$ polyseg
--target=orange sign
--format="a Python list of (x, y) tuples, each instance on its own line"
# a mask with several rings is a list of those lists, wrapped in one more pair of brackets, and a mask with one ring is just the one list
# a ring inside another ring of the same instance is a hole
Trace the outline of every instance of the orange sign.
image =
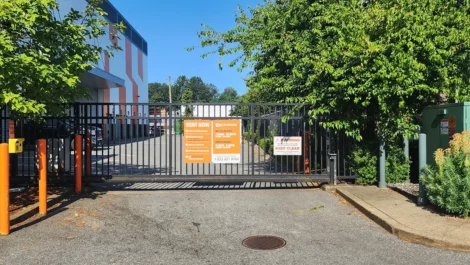
[(456, 120), (455, 116), (450, 116), (449, 119), (449, 128), (451, 129), (455, 129), (456, 127)]
[(184, 163), (211, 163), (211, 143), (212, 145), (211, 132), (212, 122), (208, 120), (184, 120), (184, 140), (183, 144), (184, 148)]
[(448, 131), (449, 137), (451, 137), (455, 134), (456, 130), (456, 117), (454, 116), (450, 116), (448, 122)]
[(241, 151), (241, 124), (240, 120), (213, 120), (213, 134), (212, 157), (212, 163), (240, 163)]

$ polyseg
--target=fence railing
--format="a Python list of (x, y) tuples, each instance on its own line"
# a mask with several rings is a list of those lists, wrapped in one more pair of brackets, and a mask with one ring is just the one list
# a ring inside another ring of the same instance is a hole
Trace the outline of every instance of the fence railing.
[[(87, 180), (156, 181), (294, 181), (306, 180), (328, 182), (332, 176), (342, 179), (351, 179), (355, 178), (348, 162), (352, 141), (343, 134), (330, 134), (321, 124), (326, 118), (311, 120), (308, 116), (309, 107), (290, 104), (176, 104), (77, 103), (66, 110), (62, 117), (46, 117), (40, 122), (24, 119), (12, 120), (6, 111), (2, 111), (0, 121), (2, 132), (1, 141), (6, 142), (10, 137), (25, 138), (25, 152), (12, 157), (12, 180), (21, 183), (35, 182), (37, 174), (36, 143), (39, 138), (47, 139), (48, 176), (53, 183), (72, 183), (75, 169), (74, 153), (75, 135), (79, 134), (90, 141), (91, 147), (89, 151), (84, 147), (83, 171)], [(215, 163), (211, 160), (200, 163), (188, 163), (185, 156), (189, 139), (185, 134), (184, 123), (190, 121), (201, 121), (220, 122), (228, 120), (240, 123), (239, 141), (239, 156), (236, 163)], [(296, 155), (275, 155), (275, 137), (298, 137), (301, 141), (301, 153)], [(334, 163), (330, 162), (334, 156)]]

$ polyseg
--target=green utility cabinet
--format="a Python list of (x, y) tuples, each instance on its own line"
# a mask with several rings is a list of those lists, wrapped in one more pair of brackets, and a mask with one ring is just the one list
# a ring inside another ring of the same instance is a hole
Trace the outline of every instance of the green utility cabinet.
[(465, 130), (470, 130), (470, 102), (463, 102), (461, 103), (446, 104), (435, 106), (430, 106), (425, 108), (422, 114), (422, 132), (426, 134), (426, 141), (427, 163), (434, 165), (434, 152), (439, 148), (445, 149), (449, 147), (449, 141), (455, 133), (460, 133)]

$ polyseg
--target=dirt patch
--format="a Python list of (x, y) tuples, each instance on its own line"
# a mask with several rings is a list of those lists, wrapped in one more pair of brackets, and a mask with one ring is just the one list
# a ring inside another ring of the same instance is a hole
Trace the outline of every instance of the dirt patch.
[[(27, 188), (21, 192), (11, 192), (10, 195), (10, 206), (9, 204), (10, 215), (17, 213), (23, 209), (34, 204), (39, 202), (39, 195), (38, 188)], [(56, 195), (60, 195), (66, 192), (66, 189), (62, 188), (48, 188), (48, 196)]]

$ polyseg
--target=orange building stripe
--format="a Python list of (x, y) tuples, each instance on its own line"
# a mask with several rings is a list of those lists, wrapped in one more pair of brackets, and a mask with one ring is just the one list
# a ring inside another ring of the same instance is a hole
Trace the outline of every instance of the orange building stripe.
[[(132, 102), (134, 103), (138, 103), (138, 86), (133, 77), (132, 64), (132, 46), (131, 42), (127, 39), (126, 40), (126, 73), (129, 79), (131, 80), (132, 84)], [(137, 106), (132, 106), (132, 113), (130, 113), (130, 116), (137, 116), (139, 115)], [(133, 120), (133, 123), (136, 124), (138, 120)]]
[(138, 50), (138, 73), (142, 81), (143, 81), (143, 54), (141, 50)]

